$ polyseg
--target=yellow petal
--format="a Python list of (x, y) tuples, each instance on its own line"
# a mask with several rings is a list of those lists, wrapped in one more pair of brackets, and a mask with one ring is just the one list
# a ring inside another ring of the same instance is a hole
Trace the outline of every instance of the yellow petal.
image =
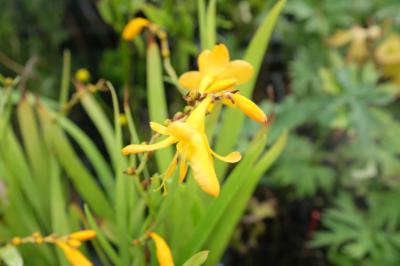
[(252, 101), (245, 97), (239, 94), (230, 94), (232, 98), (234, 101), (234, 105), (236, 106), (243, 112), (248, 116), (257, 122), (262, 123), (266, 125), (267, 123), (267, 117), (263, 111)]
[(352, 60), (361, 61), (367, 58), (369, 53), (367, 46), (366, 39), (354, 39), (351, 43), (351, 44), (349, 48), (348, 53), (347, 55), (349, 60)]
[(205, 92), (210, 93), (214, 93), (222, 91), (231, 89), (237, 82), (236, 78), (231, 78), (227, 79), (219, 80), (215, 82), (209, 87), (205, 90)]
[(56, 244), (59, 248), (63, 251), (66, 258), (71, 264), (73, 266), (91, 266), (93, 265), (80, 251), (76, 249), (71, 247), (62, 241), (57, 241)]
[(174, 263), (171, 251), (168, 245), (162, 237), (157, 234), (153, 232), (150, 232), (149, 235), (154, 241), (156, 246), (156, 252), (158, 261), (160, 266), (174, 266)]
[(215, 172), (214, 165), (208, 146), (207, 139), (205, 135), (199, 134), (195, 136), (194, 135), (191, 143), (190, 158), (190, 166), (192, 170), (194, 179), (199, 185), (202, 190), (207, 193), (215, 197), (219, 196), (220, 188), (218, 180)]
[(186, 159), (182, 158), (180, 158), (179, 175), (179, 182), (183, 182), (186, 176), (188, 168), (188, 166), (186, 162)]
[(135, 18), (131, 20), (130, 20), (123, 30), (122, 35), (123, 39), (128, 40), (133, 40), (136, 36), (140, 34), (143, 29), (150, 24), (150, 21), (144, 18)]
[(225, 45), (223, 44), (217, 44), (219, 45), (215, 45), (211, 52), (207, 50), (201, 53), (198, 60), (200, 72), (204, 74), (217, 75), (228, 66), (229, 62), (229, 52)]
[(200, 93), (206, 92), (204, 91), (212, 84), (215, 79), (212, 75), (207, 75), (205, 76), (201, 79), (199, 88), (198, 89)]
[(165, 178), (167, 179), (171, 177), (173, 174), (177, 166), (177, 163), (178, 153), (176, 153), (171, 162), (166, 170), (165, 174)]
[(200, 72), (204, 75), (206, 74), (206, 69), (208, 68), (209, 56), (211, 55), (211, 51), (209, 50), (203, 50), (198, 57), (198, 67)]
[(400, 62), (400, 36), (396, 35), (391, 35), (381, 43), (378, 47), (376, 51), (376, 58), (379, 63), (384, 65), (393, 64), (399, 64)]
[(174, 137), (180, 141), (189, 141), (196, 132), (194, 128), (189, 124), (185, 122), (175, 121), (177, 122), (173, 122), (168, 126), (167, 131), (168, 129), (168, 134)]
[(327, 39), (327, 43), (331, 46), (336, 47), (341, 46), (347, 43), (351, 40), (352, 36), (352, 31), (350, 30), (339, 30), (332, 36)]
[(223, 161), (230, 163), (235, 163), (241, 160), (242, 156), (241, 156), (240, 152), (236, 151), (232, 152), (225, 156), (220, 155), (215, 152), (211, 149), (210, 150), (210, 151), (213, 155), (214, 156), (220, 160)]
[(212, 100), (211, 97), (206, 97), (190, 114), (186, 121), (189, 124), (195, 129), (199, 131), (204, 131), (204, 126), (205, 116), (207, 112), (209, 106)]
[(164, 140), (154, 144), (132, 144), (127, 146), (122, 149), (122, 153), (125, 155), (153, 151), (159, 149), (164, 148), (177, 142), (178, 141), (175, 137), (169, 137)]
[(158, 123), (154, 122), (150, 122), (150, 126), (152, 130), (160, 134), (164, 135), (168, 135), (168, 132), (167, 127), (164, 126)]
[(198, 90), (200, 86), (200, 83), (202, 78), (202, 74), (198, 71), (190, 71), (183, 74), (179, 77), (179, 84), (184, 88), (191, 90)]
[(217, 77), (219, 79), (225, 79), (234, 78), (237, 80), (237, 84), (239, 85), (244, 83), (248, 81), (252, 77), (254, 72), (253, 68), (251, 64), (243, 60), (235, 60), (231, 62), (230, 62), (226, 69), (220, 73)]
[(77, 232), (76, 232), (69, 235), (69, 238), (73, 238), (74, 239), (83, 241), (91, 239), (96, 237), (96, 231), (92, 230), (82, 230)]

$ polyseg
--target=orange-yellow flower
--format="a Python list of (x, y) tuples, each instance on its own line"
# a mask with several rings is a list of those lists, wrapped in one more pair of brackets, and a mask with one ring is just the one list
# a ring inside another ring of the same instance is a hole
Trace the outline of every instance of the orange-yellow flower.
[(72, 266), (92, 266), (93, 264), (77, 249), (73, 247), (72, 247), (65, 242), (61, 240), (57, 240), (55, 243), (64, 253), (65, 256)]
[(132, 40), (139, 35), (144, 28), (148, 26), (151, 22), (148, 20), (144, 18), (139, 17), (131, 20), (128, 23), (123, 30), (122, 35), (123, 39), (128, 40), (128, 41)]
[(212, 50), (204, 50), (198, 57), (198, 63), (199, 71), (189, 71), (180, 76), (179, 81), (181, 86), (202, 95), (213, 95), (222, 98), (224, 103), (232, 107), (237, 107), (243, 111), (248, 116), (258, 122), (267, 124), (267, 117), (261, 109), (254, 103), (250, 100), (240, 95), (237, 91), (234, 93), (234, 86), (242, 84), (249, 80), (253, 74), (253, 67), (247, 62), (243, 60), (236, 60), (230, 61), (229, 56), (229, 52), (224, 44), (215, 45)]
[[(198, 57), (198, 63), (199, 71), (189, 71), (180, 76), (179, 81), (181, 86), (190, 90), (197, 90), (201, 93), (206, 93), (210, 91), (210, 87), (214, 85), (213, 90), (222, 90), (230, 88), (234, 85), (239, 85), (244, 83), (252, 77), (253, 73), (253, 67), (248, 62), (241, 60), (236, 60), (230, 61), (228, 48), (223, 44), (215, 45), (212, 50), (204, 50)], [(224, 86), (214, 86), (219, 84)]]
[(154, 241), (155, 242), (157, 258), (160, 266), (174, 266), (174, 263), (171, 251), (168, 245), (162, 237), (156, 233), (150, 231), (149, 235)]
[(177, 151), (171, 163), (166, 172), (166, 177), (171, 176), (177, 165), (178, 157), (180, 162), (180, 170), (179, 179), (181, 183), (184, 179), (187, 172), (189, 162), (196, 182), (197, 182), (202, 190), (215, 197), (219, 195), (220, 187), (214, 168), (214, 164), (212, 156), (214, 156), (221, 160), (232, 163), (239, 161), (241, 157), (240, 153), (236, 151), (231, 153), (226, 156), (221, 156), (217, 154), (210, 148), (205, 131), (204, 125), (206, 112), (212, 100), (211, 98), (207, 97), (195, 108), (184, 122), (180, 121), (171, 122), (167, 127), (153, 122), (149, 124), (153, 130), (168, 137), (160, 142), (153, 144), (131, 144), (122, 149), (122, 153), (125, 155), (151, 151), (163, 148), (175, 144)]

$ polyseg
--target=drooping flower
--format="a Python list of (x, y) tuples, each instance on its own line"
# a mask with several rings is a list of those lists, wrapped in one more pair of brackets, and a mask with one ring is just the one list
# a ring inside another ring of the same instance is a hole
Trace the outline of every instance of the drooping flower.
[(154, 232), (150, 232), (149, 235), (154, 241), (156, 247), (156, 251), (157, 259), (159, 263), (160, 266), (174, 266), (173, 256), (172, 255), (171, 250), (167, 243), (166, 242), (161, 236)]
[(151, 22), (148, 20), (144, 18), (139, 17), (131, 20), (128, 23), (123, 30), (122, 35), (123, 39), (130, 41), (132, 40), (140, 34), (144, 28), (148, 26)]
[(224, 103), (232, 107), (237, 107), (242, 110), (245, 114), (254, 119), (258, 122), (266, 124), (267, 122), (267, 117), (259, 107), (250, 100), (239, 94), (239, 92), (234, 90), (235, 85), (240, 85), (248, 81), (253, 76), (253, 67), (247, 62), (243, 60), (236, 60), (230, 61), (229, 52), (224, 44), (215, 45), (212, 50), (206, 50), (200, 53), (198, 57), (198, 71), (190, 71), (180, 75), (179, 82), (181, 86), (195, 93), (202, 95), (215, 96), (214, 98), (222, 98)]
[(204, 125), (206, 112), (212, 100), (211, 98), (207, 97), (193, 110), (185, 121), (175, 121), (170, 123), (167, 127), (153, 122), (149, 124), (153, 130), (168, 137), (160, 142), (153, 144), (131, 144), (122, 149), (122, 153), (125, 155), (152, 151), (176, 144), (177, 151), (165, 174), (167, 178), (175, 171), (179, 158), (180, 171), (179, 178), (182, 183), (187, 173), (188, 161), (195, 180), (203, 191), (215, 197), (219, 195), (220, 188), (217, 176), (216, 175), (212, 155), (221, 160), (232, 163), (239, 161), (241, 157), (240, 153), (236, 151), (231, 153), (226, 156), (222, 156), (217, 154), (210, 148), (205, 131)]
[(377, 48), (375, 55), (378, 63), (383, 67), (383, 71), (386, 76), (392, 78), (396, 84), (400, 84), (400, 36), (396, 35), (391, 35), (380, 44)]

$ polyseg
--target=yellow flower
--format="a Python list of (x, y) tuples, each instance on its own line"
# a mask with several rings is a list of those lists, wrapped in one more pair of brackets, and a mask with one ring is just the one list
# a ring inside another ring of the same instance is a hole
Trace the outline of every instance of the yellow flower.
[(219, 195), (220, 188), (218, 180), (216, 176), (212, 155), (221, 160), (232, 163), (239, 161), (241, 157), (240, 153), (236, 151), (231, 153), (226, 156), (221, 156), (217, 154), (210, 148), (205, 132), (204, 123), (207, 110), (212, 100), (211, 98), (207, 97), (192, 111), (185, 122), (179, 121), (171, 122), (167, 127), (153, 122), (150, 123), (151, 128), (155, 131), (163, 135), (167, 135), (167, 138), (157, 143), (148, 145), (144, 144), (137, 145), (133, 144), (129, 145), (122, 149), (123, 155), (152, 151), (176, 144), (177, 151), (173, 159), (166, 172), (166, 178), (172, 175), (177, 165), (178, 157), (180, 162), (180, 168), (179, 179), (181, 183), (186, 175), (188, 166), (186, 162), (189, 162), (195, 179), (203, 191), (215, 197)]
[[(180, 76), (179, 81), (181, 86), (190, 90), (197, 90), (201, 93), (205, 93), (210, 92), (210, 87), (214, 85), (213, 91), (223, 90), (231, 87), (236, 84), (239, 85), (244, 83), (252, 77), (253, 73), (253, 67), (248, 62), (241, 60), (236, 60), (230, 61), (228, 48), (223, 44), (215, 45), (212, 50), (204, 50), (198, 57), (198, 63), (199, 71), (189, 71)], [(219, 84), (223, 86), (214, 86)]]
[(139, 17), (131, 20), (128, 23), (123, 30), (122, 35), (123, 39), (130, 41), (137, 37), (145, 27), (147, 27), (150, 23), (150, 21), (144, 18)]
[(267, 117), (261, 109), (254, 103), (250, 100), (238, 94), (238, 92), (233, 93), (234, 86), (242, 84), (249, 80), (253, 74), (253, 68), (248, 62), (241, 60), (236, 60), (230, 61), (229, 56), (229, 52), (224, 44), (215, 45), (212, 50), (205, 50), (199, 55), (198, 60), (199, 71), (189, 71), (180, 76), (179, 81), (181, 86), (192, 91), (198, 92), (202, 95), (215, 95), (222, 98), (224, 103), (230, 106), (239, 108), (248, 116), (258, 122), (267, 124)]
[(90, 79), (90, 72), (85, 68), (82, 68), (78, 69), (75, 73), (75, 79), (76, 79), (84, 83), (89, 81)]
[(154, 240), (156, 247), (156, 252), (158, 261), (160, 266), (174, 266), (174, 263), (171, 251), (168, 245), (163, 238), (156, 233), (150, 231), (149, 236)]
[(396, 35), (391, 35), (380, 44), (377, 49), (375, 55), (378, 62), (380, 64), (383, 66), (383, 71), (385, 75), (393, 79), (396, 84), (400, 84), (400, 36)]
[(89, 240), (95, 238), (96, 236), (96, 231), (92, 230), (82, 230), (71, 234), (68, 236), (69, 238), (81, 241)]
[(332, 36), (327, 39), (327, 43), (331, 46), (335, 47), (339, 47), (344, 45), (350, 42), (350, 46), (348, 50), (347, 55), (348, 60), (363, 61), (368, 57), (369, 53), (367, 43), (368, 39), (373, 40), (377, 38), (381, 35), (381, 29), (375, 25), (367, 28), (363, 28), (359, 26), (354, 26), (348, 30), (339, 30)]
[(73, 266), (92, 266), (93, 264), (77, 249), (73, 247), (72, 247), (65, 242), (61, 240), (58, 240), (54, 243), (63, 251), (66, 258), (71, 264)]

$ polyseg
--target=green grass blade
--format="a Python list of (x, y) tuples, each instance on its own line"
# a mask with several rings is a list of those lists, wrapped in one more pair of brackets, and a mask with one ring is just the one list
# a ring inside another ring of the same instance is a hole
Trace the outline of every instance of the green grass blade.
[[(260, 159), (255, 166), (253, 171), (247, 172), (243, 172), (241, 177), (239, 189), (235, 192), (231, 192), (237, 197), (231, 199), (229, 204), (220, 220), (219, 221), (217, 226), (213, 231), (205, 246), (212, 251), (205, 265), (214, 265), (218, 263), (227, 247), (234, 230), (242, 215), (252, 194), (256, 187), (262, 175), (272, 164), (282, 152), (287, 140), (287, 131), (284, 131), (274, 144)], [(250, 175), (246, 177), (246, 173), (250, 173)], [(232, 182), (237, 181), (232, 179)], [(231, 181), (230, 178), (227, 182)]]
[[(166, 104), (166, 99), (163, 82), (161, 60), (158, 45), (154, 42), (150, 42), (148, 47), (147, 56), (147, 94), (149, 113), (151, 120), (159, 123), (163, 123), (168, 117), (168, 112)], [(155, 152), (155, 156), (157, 163), (159, 171), (161, 172), (166, 170), (169, 164), (172, 159), (173, 155), (172, 149), (169, 147)]]
[(198, 18), (199, 30), (200, 34), (201, 48), (202, 50), (207, 49), (208, 42), (207, 37), (207, 32), (206, 17), (206, 13), (205, 0), (199, 0), (197, 1), (198, 5)]
[(99, 104), (91, 94), (87, 92), (82, 92), (83, 94), (81, 101), (82, 105), (86, 112), (93, 122), (95, 126), (100, 134), (105, 145), (108, 153), (110, 157), (114, 168), (116, 168), (117, 163), (119, 155), (117, 157), (116, 148), (115, 138), (112, 126), (105, 113), (102, 109)]
[(96, 237), (98, 240), (101, 246), (106, 254), (112, 262), (115, 265), (119, 266), (123, 265), (118, 255), (114, 249), (111, 245), (107, 240), (100, 227), (98, 226), (94, 217), (90, 211), (89, 206), (85, 205), (84, 209), (90, 228), (96, 231)]
[(212, 49), (216, 42), (216, 7), (217, 1), (215, 0), (210, 0), (208, 6), (207, 5), (206, 23), (207, 45), (206, 49)]
[[(186, 246), (183, 252), (179, 254), (178, 260), (178, 264), (182, 264), (186, 257), (197, 252), (202, 248), (214, 232), (215, 228), (218, 228), (219, 223), (227, 213), (227, 209), (230, 203), (240, 197), (237, 192), (243, 184), (247, 181), (246, 174), (250, 172), (257, 158), (266, 144), (267, 139), (265, 134), (260, 134), (255, 139), (249, 148), (248, 151), (242, 160), (235, 168), (222, 188), (220, 196), (212, 202), (201, 220), (199, 221), (193, 234)], [(210, 255), (212, 254), (213, 250), (210, 250)]]
[(70, 52), (67, 48), (63, 53), (63, 61), (62, 74), (60, 90), (59, 101), (59, 107), (62, 108), (65, 104), (67, 100), (68, 96), (69, 88), (70, 77), (71, 67), (71, 54)]
[[(264, 56), (267, 49), (270, 38), (278, 17), (284, 7), (286, 0), (279, 0), (271, 10), (260, 26), (252, 39), (250, 44), (246, 51), (244, 59), (253, 65), (255, 72), (255, 74), (251, 80), (245, 84), (237, 87), (243, 95), (247, 97), (251, 96)], [(237, 110), (231, 108), (224, 111), (221, 126), (218, 135), (215, 148), (217, 153), (221, 154), (225, 154), (231, 151), (237, 142), (244, 120), (244, 115)], [(227, 164), (218, 162), (216, 165), (217, 175), (219, 176), (223, 176), (227, 168)]]
[(115, 185), (112, 172), (108, 164), (95, 144), (85, 132), (80, 129), (80, 128), (67, 118), (59, 116), (57, 120), (58, 123), (61, 127), (78, 145), (80, 147), (91, 163), (105, 190), (106, 190), (108, 196), (112, 201), (114, 197)]
[(41, 107), (39, 114), (43, 129), (46, 134), (46, 139), (48, 139), (52, 151), (56, 154), (59, 161), (82, 197), (95, 212), (102, 217), (112, 220), (114, 219), (114, 213), (104, 194), (96, 183), (95, 179), (86, 168), (77, 155), (63, 131), (61, 129), (57, 124), (53, 122), (49, 112), (45, 109)]
[(38, 128), (36, 115), (34, 110), (24, 97), (19, 104), (17, 110), (19, 127), (23, 143), (33, 179), (38, 185), (39, 194), (37, 195), (41, 200), (43, 209), (46, 214), (45, 220), (49, 220), (50, 207), (48, 198), (49, 192), (49, 179), (48, 166), (49, 156), (45, 147), (44, 142)]

